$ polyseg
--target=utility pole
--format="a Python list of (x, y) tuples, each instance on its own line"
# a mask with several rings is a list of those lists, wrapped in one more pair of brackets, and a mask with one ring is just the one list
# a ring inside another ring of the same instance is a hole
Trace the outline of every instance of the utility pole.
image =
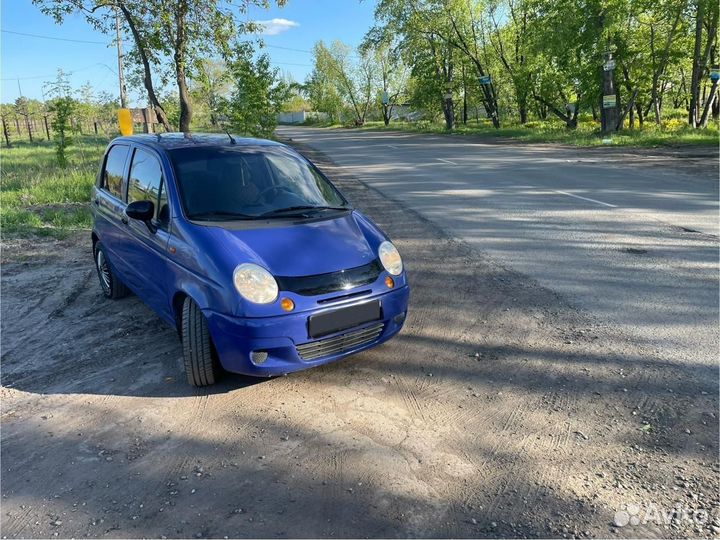
[(605, 61), (603, 67), (603, 87), (601, 117), (602, 134), (610, 134), (616, 131), (618, 127), (618, 108), (617, 97), (614, 82), (614, 72), (616, 64), (612, 51), (609, 46), (605, 53)]
[(122, 41), (120, 25), (120, 13), (116, 5), (114, 9), (115, 13), (116, 37), (118, 61), (118, 70), (120, 90), (120, 94), (121, 108), (127, 108), (127, 97), (125, 80), (124, 75), (124, 69)]

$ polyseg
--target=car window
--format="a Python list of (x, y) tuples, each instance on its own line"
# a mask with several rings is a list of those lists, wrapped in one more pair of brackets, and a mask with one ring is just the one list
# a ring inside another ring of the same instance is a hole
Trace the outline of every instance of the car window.
[(128, 203), (145, 200), (151, 200), (155, 205), (155, 215), (161, 225), (166, 224), (169, 218), (169, 210), (166, 191), (163, 184), (162, 166), (156, 156), (145, 150), (138, 148), (134, 153), (130, 173), (128, 187)]
[(129, 147), (125, 145), (114, 145), (109, 151), (107, 155), (104, 169), (101, 181), (101, 188), (118, 198), (122, 200), (122, 187), (125, 164), (127, 158)]
[(182, 201), (187, 214), (192, 219), (218, 219), (235, 216), (243, 218), (253, 218), (287, 208), (304, 207), (340, 207), (346, 204), (345, 200), (329, 181), (307, 162), (295, 154), (282, 148), (267, 146), (241, 146), (235, 147), (197, 147), (170, 150), (169, 155), (173, 163), (180, 188)]

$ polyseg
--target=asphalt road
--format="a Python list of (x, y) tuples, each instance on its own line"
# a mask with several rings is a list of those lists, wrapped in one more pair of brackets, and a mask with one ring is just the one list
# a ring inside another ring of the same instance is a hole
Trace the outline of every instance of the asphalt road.
[(691, 152), (654, 150), (626, 155), (613, 148), (586, 150), (543, 145), (478, 142), (468, 138), (397, 133), (290, 127), (280, 127), (279, 134), (315, 148), (388, 197), (414, 209), (453, 236), (466, 241), (501, 264), (530, 277), (611, 325), (619, 339), (628, 339), (655, 352), (654, 360), (700, 365), (716, 365), (718, 357), (718, 161), (716, 148)]

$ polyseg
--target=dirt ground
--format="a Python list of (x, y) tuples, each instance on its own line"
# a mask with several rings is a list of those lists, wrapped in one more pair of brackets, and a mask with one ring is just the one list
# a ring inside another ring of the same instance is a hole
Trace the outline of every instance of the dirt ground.
[(103, 299), (94, 273), (87, 232), (64, 240), (5, 240), (2, 253), (2, 519), (2, 537), (564, 537), (715, 537), (720, 536), (718, 438), (718, 366), (670, 363), (657, 351), (629, 344), (618, 331), (573, 308), (566, 300), (460, 244), (397, 202), (387, 200), (315, 153), (308, 152), (358, 207), (377, 221), (391, 236), (403, 254), (413, 288), (409, 316), (404, 332), (383, 346), (325, 367), (264, 381), (231, 375), (209, 390), (193, 390), (184, 380), (178, 336), (135, 297), (114, 302)]

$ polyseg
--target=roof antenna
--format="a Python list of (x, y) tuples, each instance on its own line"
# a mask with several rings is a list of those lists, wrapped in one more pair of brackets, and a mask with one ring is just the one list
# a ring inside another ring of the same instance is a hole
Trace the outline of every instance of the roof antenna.
[(226, 128), (224, 128), (225, 133), (227, 134), (231, 142), (231, 144), (235, 145), (236, 143), (235, 139), (232, 136)]

